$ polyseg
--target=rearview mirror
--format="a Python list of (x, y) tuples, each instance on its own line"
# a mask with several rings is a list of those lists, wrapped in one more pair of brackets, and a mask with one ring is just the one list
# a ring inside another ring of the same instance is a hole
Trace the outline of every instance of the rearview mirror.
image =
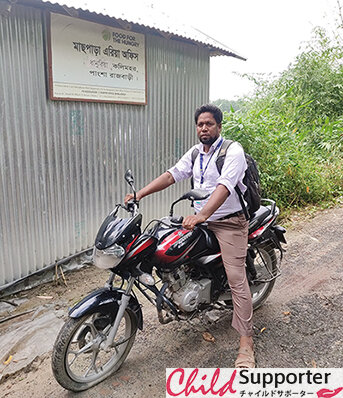
[(124, 177), (126, 181), (127, 181), (129, 185), (132, 185), (134, 183), (134, 179), (132, 173), (132, 172), (129, 168), (126, 172)]

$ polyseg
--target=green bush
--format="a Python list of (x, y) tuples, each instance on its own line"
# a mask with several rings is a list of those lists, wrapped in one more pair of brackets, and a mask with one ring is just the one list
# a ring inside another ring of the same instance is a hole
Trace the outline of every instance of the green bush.
[(245, 98), (244, 104), (239, 111), (224, 114), (223, 131), (224, 136), (239, 141), (247, 152), (257, 160), (261, 176), (263, 196), (275, 199), (282, 208), (287, 208), (309, 204), (317, 204), (323, 201), (331, 200), (343, 194), (343, 83), (342, 46), (331, 42), (322, 29), (316, 29), (314, 38), (286, 71), (277, 79), (271, 82), (259, 81), (255, 95), (251, 98)]

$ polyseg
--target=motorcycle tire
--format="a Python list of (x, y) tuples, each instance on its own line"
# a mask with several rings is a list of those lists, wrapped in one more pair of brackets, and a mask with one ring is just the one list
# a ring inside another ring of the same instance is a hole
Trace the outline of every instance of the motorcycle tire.
[(125, 312), (114, 340), (114, 346), (105, 351), (103, 348), (103, 343), (114, 319), (115, 315), (105, 315), (99, 312), (86, 315), (77, 319), (70, 318), (64, 325), (58, 335), (53, 348), (52, 359), (52, 367), (53, 373), (58, 383), (66, 389), (76, 392), (86, 390), (102, 381), (119, 369), (125, 360), (131, 349), (134, 342), (137, 329), (137, 318), (133, 312), (128, 309)]
[(262, 304), (266, 301), (272, 290), (274, 286), (276, 280), (275, 278), (267, 282), (258, 282), (258, 279), (270, 279), (277, 274), (277, 257), (274, 249), (269, 243), (263, 243), (259, 245), (255, 251), (256, 256), (254, 259), (254, 266), (257, 272), (257, 281), (250, 285), (250, 287), (252, 298), (253, 309), (255, 310), (262, 306)]

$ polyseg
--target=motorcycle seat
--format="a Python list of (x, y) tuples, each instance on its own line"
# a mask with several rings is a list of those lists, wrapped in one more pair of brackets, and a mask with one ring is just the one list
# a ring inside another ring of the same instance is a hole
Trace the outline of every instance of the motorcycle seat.
[(271, 214), (271, 208), (268, 206), (260, 206), (260, 208), (254, 213), (253, 214), (249, 222), (249, 231), (256, 228), (256, 226), (261, 225), (266, 218)]

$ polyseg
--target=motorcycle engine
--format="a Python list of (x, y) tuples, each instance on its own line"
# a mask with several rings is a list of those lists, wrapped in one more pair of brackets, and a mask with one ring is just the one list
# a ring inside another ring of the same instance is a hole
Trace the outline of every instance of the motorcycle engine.
[(169, 288), (169, 293), (168, 295), (181, 311), (187, 312), (191, 312), (197, 309), (199, 305), (205, 303), (209, 304), (211, 301), (211, 285), (212, 283), (210, 279), (205, 278), (198, 280), (192, 280), (182, 267), (171, 273), (163, 273), (163, 281), (168, 282)]

